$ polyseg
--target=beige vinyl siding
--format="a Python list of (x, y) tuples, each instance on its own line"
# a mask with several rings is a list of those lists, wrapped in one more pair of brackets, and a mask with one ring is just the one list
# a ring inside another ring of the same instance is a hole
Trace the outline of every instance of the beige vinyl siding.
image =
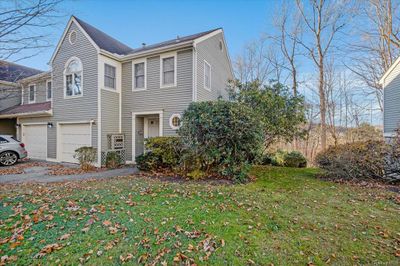
[(385, 86), (384, 91), (384, 133), (393, 133), (396, 129), (400, 127), (400, 76), (399, 69), (400, 71), (400, 66), (398, 66), (397, 72), (392, 74), (394, 74), (397, 76), (390, 78), (390, 82)]
[[(219, 45), (220, 40), (223, 40), (223, 35), (224, 34), (220, 33), (197, 44), (196, 48), (197, 54), (197, 101), (203, 101), (216, 100), (220, 95), (224, 99), (228, 99), (228, 94), (226, 89), (228, 80), (233, 78), (230, 68), (230, 63), (226, 53), (225, 46), (221, 52)], [(204, 59), (211, 65), (211, 91), (204, 89)]]
[[(126, 140), (128, 155), (128, 160), (132, 160), (132, 112), (146, 112), (163, 111), (163, 135), (172, 135), (176, 134), (176, 130), (171, 129), (169, 125), (169, 119), (172, 114), (177, 113), (183, 113), (192, 100), (192, 94), (193, 54), (192, 49), (177, 51), (177, 87), (160, 88), (160, 56), (154, 56), (147, 58), (146, 64), (147, 70), (147, 90), (132, 92), (132, 62), (127, 62), (122, 65), (122, 130), (126, 136)], [(136, 139), (140, 138), (139, 133), (136, 137)]]
[(35, 85), (36, 87), (35, 99), (35, 103), (42, 103), (47, 101), (46, 97), (47, 89), (47, 80), (36, 80), (38, 81), (33, 81), (29, 83), (25, 84), (23, 84), (23, 90), (24, 90), (23, 94), (24, 100), (23, 99), (23, 104), (29, 104), (29, 85)]
[[(71, 122), (97, 120), (97, 107), (98, 91), (97, 80), (98, 56), (95, 48), (73, 22), (68, 30), (64, 40), (62, 40), (61, 46), (52, 63), (53, 108), (53, 117), (31, 118), (20, 119), (20, 123), (45, 122), (45, 123), (52, 122), (54, 127), (47, 129), (48, 143), (47, 142), (48, 158), (56, 159), (57, 153), (57, 122)], [(68, 99), (64, 99), (64, 67), (66, 63), (73, 55), (81, 60), (83, 68), (82, 80), (83, 96), (78, 98)], [(97, 123), (92, 126), (92, 145), (97, 148)], [(77, 33), (77, 38), (76, 43), (72, 46), (68, 40), (69, 32), (74, 29)], [(43, 83), (44, 93), (37, 98), (46, 100), (45, 87), (45, 80)]]
[(10, 86), (5, 86), (0, 84), (0, 111), (20, 104), (21, 102), (21, 90), (19, 87), (15, 86), (16, 87)]
[(106, 151), (108, 148), (107, 134), (112, 134), (119, 133), (119, 93), (109, 91), (105, 90), (101, 90), (101, 118), (102, 122), (101, 123), (102, 139), (101, 141), (102, 151)]

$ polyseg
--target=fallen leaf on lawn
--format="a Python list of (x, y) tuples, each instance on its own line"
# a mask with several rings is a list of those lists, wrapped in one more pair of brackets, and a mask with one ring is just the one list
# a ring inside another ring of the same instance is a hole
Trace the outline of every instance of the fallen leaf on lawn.
[(83, 227), (85, 228), (81, 229), (81, 232), (86, 233), (89, 231), (90, 227)]
[(57, 243), (53, 243), (55, 244), (49, 244), (42, 248), (39, 252), (39, 253), (34, 256), (34, 258), (41, 258), (45, 256), (45, 255), (50, 253), (56, 250), (60, 250), (62, 247), (63, 246)]
[(114, 234), (118, 232), (118, 229), (114, 227), (109, 227), (109, 230), (110, 234)]
[(148, 260), (149, 254), (147, 253), (145, 253), (141, 255), (138, 260), (138, 263), (143, 263)]
[(17, 260), (17, 256), (13, 255), (11, 256), (5, 255), (1, 257), (0, 261), (0, 265), (5, 265), (6, 263), (13, 262)]
[(134, 257), (133, 254), (128, 253), (127, 256), (123, 257), (125, 256), (120, 255), (120, 261), (122, 262), (126, 262), (130, 260)]
[(104, 220), (102, 224), (105, 226), (107, 226), (107, 227), (112, 225), (112, 222), (108, 220), (105, 220), (105, 222)]
[(64, 240), (68, 239), (71, 235), (72, 234), (65, 234), (61, 236), (58, 240)]

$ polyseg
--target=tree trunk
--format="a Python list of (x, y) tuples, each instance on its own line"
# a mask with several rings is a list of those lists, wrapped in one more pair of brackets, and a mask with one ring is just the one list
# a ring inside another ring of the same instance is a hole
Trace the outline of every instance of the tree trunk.
[(320, 55), (319, 64), (319, 90), (320, 110), (320, 114), (321, 134), (321, 146), (322, 150), (326, 150), (326, 139), (327, 135), (326, 120), (326, 100), (324, 86), (324, 68), (323, 59), (322, 55)]

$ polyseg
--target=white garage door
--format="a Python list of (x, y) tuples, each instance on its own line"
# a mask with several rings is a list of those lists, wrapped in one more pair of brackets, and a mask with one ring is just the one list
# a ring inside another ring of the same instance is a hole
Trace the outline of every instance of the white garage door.
[(91, 146), (90, 124), (64, 124), (66, 125), (61, 125), (60, 130), (60, 146), (61, 161), (75, 163), (79, 162), (74, 158), (75, 150), (80, 147), (87, 146)]
[(23, 125), (22, 132), (22, 141), (25, 145), (25, 147), (28, 153), (29, 158), (46, 160), (47, 154), (47, 125)]

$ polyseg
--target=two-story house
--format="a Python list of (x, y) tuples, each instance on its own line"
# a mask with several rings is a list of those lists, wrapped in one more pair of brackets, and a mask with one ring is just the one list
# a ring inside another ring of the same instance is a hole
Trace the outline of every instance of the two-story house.
[(180, 117), (189, 104), (194, 101), (214, 100), (220, 97), (227, 99), (228, 95), (226, 90), (228, 80), (234, 77), (222, 28), (216, 29), (155, 44), (133, 49), (106, 34), (76, 17), (71, 17), (59, 42), (50, 60), (51, 71), (32, 76), (21, 80), (22, 88), (22, 104), (0, 113), (0, 119), (5, 116), (17, 118), (17, 135), (25, 144), (31, 158), (62, 162), (77, 162), (73, 157), (75, 149), (82, 146), (91, 146), (97, 148), (98, 153), (97, 164), (101, 165), (110, 146), (110, 135), (119, 133), (124, 136), (125, 157), (127, 161), (134, 161), (135, 157), (144, 152), (144, 141), (147, 137), (174, 135), (180, 124)]
[[(8, 62), (6, 61), (0, 60), (0, 112), (21, 104), (21, 87), (19, 81), (27, 77), (41, 73), (41, 71), (17, 64)], [(7, 117), (3, 116), (0, 120), (0, 134), (14, 135), (15, 137), (16, 131), (16, 121), (15, 117)]]

